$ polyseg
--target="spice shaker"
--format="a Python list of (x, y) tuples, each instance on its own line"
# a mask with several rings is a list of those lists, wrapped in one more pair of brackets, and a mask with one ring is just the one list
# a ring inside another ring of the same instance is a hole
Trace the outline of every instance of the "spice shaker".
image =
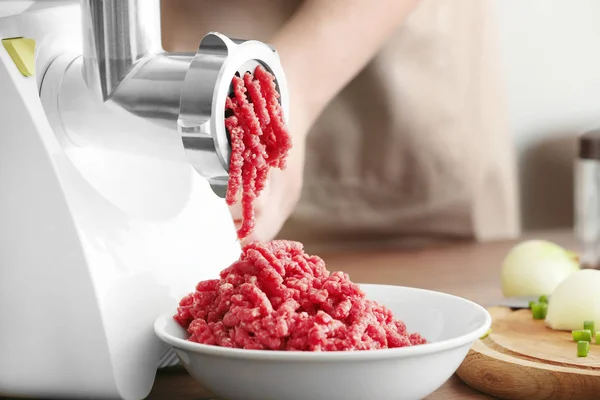
[(575, 162), (575, 174), (574, 181), (575, 185), (574, 198), (574, 221), (576, 237), (579, 243), (579, 256), (582, 267), (589, 268), (600, 268), (600, 129), (586, 132), (579, 137), (579, 148), (578, 157)]

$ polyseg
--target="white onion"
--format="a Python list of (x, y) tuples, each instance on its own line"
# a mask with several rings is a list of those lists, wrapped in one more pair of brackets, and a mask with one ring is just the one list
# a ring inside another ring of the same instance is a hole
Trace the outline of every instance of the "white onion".
[(513, 247), (503, 261), (501, 272), (502, 291), (505, 297), (520, 296), (531, 296), (550, 295), (559, 284), (572, 273), (581, 269), (577, 258), (573, 253), (554, 243), (543, 240), (527, 240)]
[(546, 325), (555, 330), (574, 330), (583, 329), (583, 325), (584, 321), (594, 321), (597, 330), (600, 330), (600, 270), (584, 269), (572, 274), (566, 279), (552, 292), (545, 321)]

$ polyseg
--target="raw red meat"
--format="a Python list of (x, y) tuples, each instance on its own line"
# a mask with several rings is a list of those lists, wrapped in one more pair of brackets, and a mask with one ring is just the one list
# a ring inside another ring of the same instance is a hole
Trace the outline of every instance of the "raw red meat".
[(276, 240), (265, 244), (251, 243), (243, 247), (240, 258), (220, 273), (220, 279), (199, 282), (195, 290), (181, 300), (174, 319), (188, 331), (190, 341), (213, 345), (236, 348), (269, 350), (334, 351), (366, 350), (402, 347), (423, 344), (428, 342), (417, 333), (408, 333), (404, 322), (395, 319), (390, 310), (366, 297), (357, 284), (351, 282), (348, 275), (341, 272), (329, 273), (322, 258), (306, 254), (301, 243), (290, 241)]
[(226, 118), (225, 123), (230, 135), (232, 154), (230, 159), (229, 182), (226, 197), (227, 204), (231, 205), (235, 204), (241, 190), (242, 216), (242, 224), (237, 233), (240, 239), (247, 237), (255, 227), (255, 217), (254, 202), (264, 188), (270, 168), (284, 169), (287, 154), (292, 145), (291, 138), (284, 121), (283, 112), (278, 100), (279, 94), (276, 89), (274, 78), (264, 67), (258, 65), (253, 74), (248, 72), (241, 78), (235, 75), (232, 81), (234, 95), (226, 100), (225, 108), (234, 114)]

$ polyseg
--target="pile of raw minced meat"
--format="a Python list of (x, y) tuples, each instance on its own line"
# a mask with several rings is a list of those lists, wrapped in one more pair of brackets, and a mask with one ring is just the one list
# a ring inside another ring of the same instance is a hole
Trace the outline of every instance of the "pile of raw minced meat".
[[(199, 282), (195, 290), (181, 300), (174, 319), (188, 331), (190, 341), (224, 347), (265, 350), (310, 351), (341, 351), (395, 348), (423, 344), (427, 341), (417, 333), (408, 333), (405, 324), (395, 318), (389, 309), (367, 298), (358, 285), (350, 281), (348, 275), (341, 272), (330, 272), (321, 258), (305, 253), (301, 243), (282, 240), (277, 240), (262, 244), (254, 242), (245, 245), (238, 260), (220, 273), (220, 278)], [(261, 66), (254, 73), (233, 79), (234, 97), (228, 100), (225, 107), (233, 113), (225, 121), (231, 137), (232, 150), (229, 189), (226, 202), (234, 203), (240, 190), (245, 220), (238, 232), (238, 237), (243, 238), (250, 233), (254, 225), (253, 201), (263, 188), (270, 168), (284, 168), (287, 152), (291, 146), (290, 136), (284, 123), (273, 76)]]
[(338, 351), (392, 348), (422, 344), (427, 341), (416, 333), (409, 334), (404, 323), (394, 318), (390, 310), (366, 298), (357, 284), (351, 282), (347, 274), (328, 271), (323, 260), (305, 253), (300, 242), (277, 240), (264, 244), (252, 243), (245, 246), (239, 259), (220, 274), (220, 279), (199, 282), (195, 291), (182, 299), (174, 318), (189, 332), (191, 341), (220, 346), (249, 349), (313, 351)]

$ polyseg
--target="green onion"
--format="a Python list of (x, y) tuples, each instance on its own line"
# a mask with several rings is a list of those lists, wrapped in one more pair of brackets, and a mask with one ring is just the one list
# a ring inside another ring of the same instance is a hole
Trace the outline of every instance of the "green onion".
[(542, 320), (546, 318), (548, 305), (545, 303), (537, 303), (532, 305), (532, 311), (533, 319), (540, 320)]
[(590, 342), (592, 341), (592, 338), (591, 331), (587, 330), (573, 330), (572, 333), (573, 340), (577, 342), (583, 341)]
[(591, 330), (589, 331), (593, 334), (595, 334), (595, 326), (594, 321), (584, 321), (583, 328), (585, 330)]
[(600, 344), (600, 331), (596, 331), (595, 334), (596, 340), (596, 344)]
[(535, 301), (530, 301), (529, 304), (529, 309), (531, 309), (534, 307), (532, 306), (538, 303)]
[(580, 357), (587, 357), (590, 347), (590, 343), (586, 341), (578, 341), (577, 346), (577, 356)]
[(492, 329), (490, 328), (483, 336), (478, 339), (482, 340), (484, 339), (491, 333)]
[(543, 303), (548, 304), (548, 297), (545, 295), (543, 295), (539, 297), (538, 301), (539, 303)]

